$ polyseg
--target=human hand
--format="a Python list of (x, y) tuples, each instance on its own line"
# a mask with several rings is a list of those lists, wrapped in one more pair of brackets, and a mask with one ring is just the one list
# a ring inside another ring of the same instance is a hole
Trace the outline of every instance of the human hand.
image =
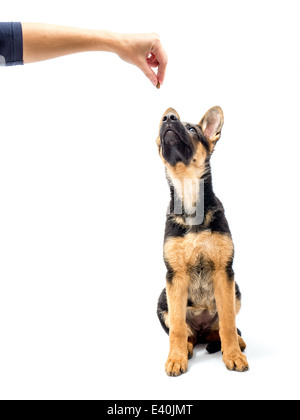
[[(122, 60), (134, 65), (141, 69), (154, 86), (158, 86), (158, 82), (161, 85), (164, 81), (168, 59), (165, 51), (157, 34), (153, 33), (147, 34), (121, 34), (116, 52)], [(152, 70), (157, 67), (157, 74)]]

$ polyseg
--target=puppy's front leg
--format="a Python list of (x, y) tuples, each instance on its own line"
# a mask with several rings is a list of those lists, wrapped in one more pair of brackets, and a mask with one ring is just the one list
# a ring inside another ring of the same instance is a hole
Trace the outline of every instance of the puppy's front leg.
[(228, 370), (245, 371), (249, 369), (248, 363), (246, 358), (242, 353), (240, 349), (236, 327), (235, 294), (235, 284), (234, 280), (229, 278), (225, 271), (217, 270), (214, 275), (214, 290), (219, 318), (220, 334), (223, 356), (223, 360)]
[(170, 352), (165, 367), (166, 373), (170, 376), (177, 376), (187, 371), (188, 361), (188, 349), (187, 344), (188, 338), (187, 334), (186, 313), (189, 277), (185, 274), (175, 274), (171, 281), (167, 282), (167, 294), (170, 329), (169, 335), (170, 341)]

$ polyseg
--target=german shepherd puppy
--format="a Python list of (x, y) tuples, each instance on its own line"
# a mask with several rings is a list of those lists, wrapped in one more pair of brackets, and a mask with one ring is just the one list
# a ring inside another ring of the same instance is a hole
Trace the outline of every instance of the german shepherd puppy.
[(176, 110), (169, 108), (161, 119), (157, 143), (160, 156), (166, 168), (166, 172), (171, 194), (171, 202), (166, 222), (164, 249), (164, 259), (167, 269), (166, 287), (159, 298), (157, 313), (164, 330), (169, 334), (170, 344), (170, 351), (165, 367), (166, 373), (170, 376), (177, 376), (187, 371), (188, 360), (193, 354), (193, 348), (196, 343), (209, 343), (206, 350), (210, 353), (222, 350), (224, 363), (229, 370), (247, 371), (249, 367), (246, 358), (242, 353), (246, 346), (236, 325), (235, 318), (241, 307), (241, 294), (234, 278), (233, 264), (234, 248), (231, 235), (222, 204), (213, 192), (210, 159), (216, 144), (220, 137), (224, 119), (222, 109), (214, 106), (204, 115), (199, 124), (182, 123)]

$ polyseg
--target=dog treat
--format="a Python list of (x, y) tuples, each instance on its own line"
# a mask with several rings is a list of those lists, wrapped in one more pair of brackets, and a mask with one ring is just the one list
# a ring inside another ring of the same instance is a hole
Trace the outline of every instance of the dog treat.
[(160, 89), (160, 82), (158, 82), (156, 86), (157, 89)]

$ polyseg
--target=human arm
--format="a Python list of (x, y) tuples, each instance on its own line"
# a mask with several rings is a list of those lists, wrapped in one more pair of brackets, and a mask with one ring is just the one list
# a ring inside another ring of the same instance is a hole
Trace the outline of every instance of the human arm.
[[(140, 68), (148, 78), (155, 86), (159, 83), (162, 84), (164, 80), (167, 63), (167, 57), (159, 38), (155, 33), (143, 34), (121, 34), (109, 31), (73, 28), (69, 27), (45, 24), (33, 23), (22, 23), (23, 37), (23, 59), (25, 64), (51, 59), (58, 57), (76, 53), (92, 51), (104, 51), (116, 53), (123, 60)], [(152, 70), (157, 66), (157, 74)]]

